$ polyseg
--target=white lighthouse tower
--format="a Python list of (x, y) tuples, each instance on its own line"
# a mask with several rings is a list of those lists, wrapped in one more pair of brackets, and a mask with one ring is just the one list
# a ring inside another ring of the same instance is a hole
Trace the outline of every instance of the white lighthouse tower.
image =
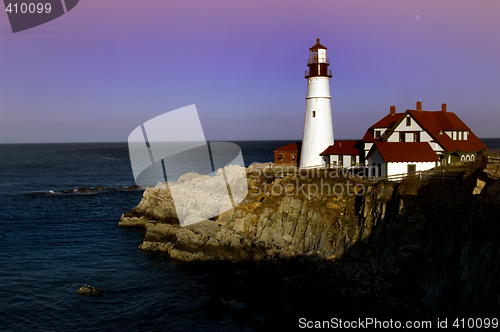
[(330, 99), (329, 79), (332, 77), (331, 70), (328, 69), (329, 63), (327, 56), (327, 48), (320, 44), (320, 39), (317, 37), (317, 43), (309, 49), (310, 53), (307, 66), (310, 68), (306, 71), (305, 77), (308, 81), (308, 87), (306, 101), (306, 108), (300, 160), (300, 167), (306, 167), (320, 165), (324, 163), (320, 155), (325, 149), (334, 144)]

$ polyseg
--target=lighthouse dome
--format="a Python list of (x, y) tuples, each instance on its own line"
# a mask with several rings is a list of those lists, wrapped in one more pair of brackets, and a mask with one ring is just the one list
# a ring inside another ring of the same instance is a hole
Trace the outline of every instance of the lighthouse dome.
[(327, 48), (321, 44), (320, 43), (320, 38), (318, 38), (316, 39), (317, 43), (308, 50), (315, 50), (322, 49), (326, 50)]

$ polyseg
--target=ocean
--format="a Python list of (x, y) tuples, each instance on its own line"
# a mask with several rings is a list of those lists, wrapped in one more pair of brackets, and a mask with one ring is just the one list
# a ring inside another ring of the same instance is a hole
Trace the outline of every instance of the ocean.
[[(174, 261), (165, 256), (145, 253), (137, 249), (144, 236), (144, 230), (117, 227), (121, 214), (130, 210), (138, 204), (142, 196), (142, 191), (128, 188), (135, 185), (126, 143), (70, 143), (64, 144), (22, 144), (0, 145), (0, 331), (197, 331), (252, 331), (247, 325), (238, 323), (228, 316), (215, 320), (202, 309), (209, 297), (203, 293), (203, 285), (210, 272), (202, 268)], [(268, 162), (273, 160), (272, 150), (293, 141), (235, 141), (241, 147), (246, 166), (255, 162)], [(102, 290), (103, 296), (96, 298), (79, 295), (76, 290), (86, 283)], [(500, 139), (482, 139), (490, 149), (500, 149)]]
[[(145, 235), (143, 230), (117, 227), (121, 214), (130, 210), (140, 202), (143, 191), (123, 189), (135, 185), (126, 143), (88, 143), (84, 144), (26, 144), (0, 145), (0, 330), (7, 331), (147, 331), (240, 330), (252, 330), (247, 327), (236, 323), (230, 317), (214, 322), (205, 313), (202, 307), (208, 298), (199, 292), (200, 285), (206, 277), (206, 272), (197, 270), (163, 256), (144, 253), (137, 248)], [(291, 142), (288, 141), (266, 141), (262, 142), (235, 142), (241, 147), (246, 164), (272, 161), (272, 150)], [(79, 295), (76, 290), (86, 283), (103, 291), (103, 297), (92, 298)], [(86, 190), (99, 187), (104, 189)]]

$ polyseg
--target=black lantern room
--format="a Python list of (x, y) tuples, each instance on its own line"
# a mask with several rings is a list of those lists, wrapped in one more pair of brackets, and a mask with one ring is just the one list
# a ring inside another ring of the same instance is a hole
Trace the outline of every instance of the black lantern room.
[(312, 77), (323, 76), (332, 78), (331, 70), (328, 69), (329, 64), (329, 60), (327, 57), (326, 47), (320, 44), (320, 40), (321, 39), (317, 38), (317, 42), (314, 46), (309, 49), (310, 53), (307, 66), (309, 67), (305, 74), (305, 78)]

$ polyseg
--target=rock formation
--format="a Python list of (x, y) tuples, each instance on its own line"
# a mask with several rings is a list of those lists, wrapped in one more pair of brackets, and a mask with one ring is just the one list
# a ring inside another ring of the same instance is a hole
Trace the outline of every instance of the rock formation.
[(77, 292), (82, 295), (96, 297), (101, 297), (102, 295), (102, 293), (100, 291), (93, 287), (88, 285), (85, 285), (80, 288), (79, 288)]
[[(323, 176), (324, 174), (302, 177), (295, 174), (279, 174), (275, 172), (248, 170), (248, 196), (241, 204), (215, 218), (181, 228), (176, 220), (176, 213), (167, 187), (160, 185), (145, 191), (143, 199), (137, 207), (122, 216), (120, 226), (144, 226), (147, 230), (141, 250), (167, 252), (172, 258), (184, 261), (215, 261), (220, 260), (234, 262), (249, 261), (260, 262), (313, 261), (328, 264), (338, 271), (354, 271), (355, 279), (371, 280), (380, 274), (409, 283), (427, 312), (434, 314), (450, 314), (463, 317), (494, 317), (500, 313), (500, 287), (496, 281), (500, 279), (500, 253), (498, 216), (500, 212), (500, 183), (497, 172), (491, 172), (492, 167), (482, 164), (466, 175), (466, 170), (451, 184), (409, 178), (398, 184), (386, 181), (363, 185), (356, 178)], [(311, 188), (326, 188), (327, 183), (330, 187), (343, 188), (342, 192), (319, 193)], [(361, 293), (366, 294), (381, 288), (368, 286)]]

